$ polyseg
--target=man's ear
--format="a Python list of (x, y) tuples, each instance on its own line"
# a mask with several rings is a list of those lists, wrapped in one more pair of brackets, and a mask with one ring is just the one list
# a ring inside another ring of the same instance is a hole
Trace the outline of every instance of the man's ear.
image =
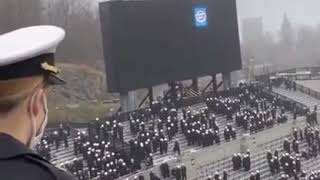
[(38, 90), (32, 94), (32, 96), (30, 97), (28, 109), (29, 114), (34, 117), (37, 117), (41, 111), (42, 106), (43, 102), (43, 93), (44, 93), (42, 89), (40, 89)]

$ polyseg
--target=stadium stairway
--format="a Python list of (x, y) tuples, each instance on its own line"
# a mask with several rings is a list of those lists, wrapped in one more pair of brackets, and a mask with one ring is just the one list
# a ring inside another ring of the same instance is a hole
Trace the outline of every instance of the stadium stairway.
[[(210, 175), (214, 175), (215, 171), (222, 172), (225, 168), (228, 172), (232, 172), (229, 177), (235, 179), (235, 180), (240, 177), (239, 176), (243, 175), (244, 172), (233, 171), (232, 168), (231, 156), (229, 157), (225, 157), (209, 165), (209, 169), (213, 169), (211, 171), (207, 171), (207, 176), (200, 176), (203, 177), (198, 179), (206, 179), (206, 177)], [(282, 147), (283, 139), (286, 138), (290, 137), (289, 134), (288, 136), (277, 138), (276, 140), (269, 142), (265, 143), (263, 149), (274, 149), (280, 148)], [(154, 159), (155, 163), (161, 164), (162, 163), (173, 158), (178, 158), (173, 155), (173, 153), (168, 153), (168, 155), (155, 155)], [(187, 146), (186, 140), (182, 147), (181, 148), (182, 153), (186, 153), (192, 151), (197, 151), (201, 149), (201, 147), (193, 147)], [(254, 161), (255, 163), (258, 158), (258, 164), (263, 164), (263, 163), (265, 159), (265, 153), (267, 152), (261, 152), (259, 156), (255, 157)], [(289, 123), (293, 118), (291, 113), (287, 112), (286, 115), (288, 115)], [(266, 168), (265, 172), (267, 173), (269, 172), (269, 168), (267, 164), (266, 165), (267, 166), (263, 168)], [(220, 118), (221, 121), (226, 122), (226, 120), (222, 115)], [(238, 133), (241, 131), (241, 128), (236, 128)], [(207, 170), (208, 170), (208, 167), (203, 168)], [(224, 139), (222, 139), (222, 144), (224, 141)], [(217, 122), (219, 122), (218, 119), (217, 117)], [(128, 179), (132, 179), (132, 177)], [(183, 133), (182, 136), (184, 136)], [(222, 134), (219, 135), (222, 136)], [(217, 168), (214, 167), (219, 167)]]
[[(164, 154), (162, 155), (158, 152), (153, 156), (154, 160), (154, 164), (160, 164), (168, 160), (169, 157), (169, 159), (174, 158), (173, 150), (175, 140), (177, 140), (180, 144), (181, 153), (183, 154), (191, 151), (195, 151), (199, 149), (201, 149), (201, 147), (197, 146), (189, 146), (187, 145), (187, 141), (185, 136), (181, 131), (180, 127), (179, 126), (179, 131), (176, 136), (173, 137), (173, 140), (168, 142), (169, 143), (168, 150), (168, 154), (166, 155)], [(219, 130), (219, 135), (221, 139), (222, 144), (224, 140), (223, 135), (223, 130), (226, 125), (225, 123), (222, 123), (227, 120), (221, 115), (220, 115), (216, 117), (216, 120), (218, 124), (220, 131)], [(132, 137), (129, 126), (126, 128), (125, 129), (125, 141), (127, 141), (128, 142)], [(238, 127), (237, 130), (238, 135), (241, 131)]]
[[(181, 131), (180, 126), (179, 129), (179, 133), (174, 136), (172, 141), (169, 141), (168, 152), (168, 154), (164, 154), (162, 155), (158, 152), (155, 154), (153, 156), (154, 163), (155, 165), (163, 163), (171, 159), (173, 159), (178, 158), (174, 155), (173, 151), (174, 143), (176, 139), (180, 144), (181, 154), (197, 151), (203, 147), (197, 146), (189, 146), (187, 145), (187, 141), (185, 136)], [(221, 144), (225, 142), (223, 135), (223, 131), (226, 125), (226, 124), (230, 122), (234, 128), (235, 128), (237, 133), (237, 137), (238, 137), (243, 133), (243, 129), (241, 128), (235, 127), (234, 122), (235, 121), (227, 121), (225, 116), (223, 115), (216, 115), (216, 121), (219, 127), (219, 135), (221, 140)], [(123, 123), (124, 127), (124, 142), (128, 142), (135, 137), (130, 133), (130, 126), (128, 121), (127, 121)], [(204, 108), (205, 108), (205, 105), (199, 105), (197, 106), (192, 108), (198, 108), (194, 110), (199, 111)], [(178, 116), (179, 120), (182, 120), (182, 111), (181, 113), (180, 111)], [(291, 118), (290, 117), (290, 113), (287, 112), (286, 114), (289, 115), (289, 119), (293, 119)], [(247, 107), (241, 107), (242, 110)]]
[[(260, 170), (260, 176), (262, 180), (271, 180), (278, 179), (282, 173), (272, 176), (266, 159), (266, 151), (262, 151), (260, 152), (251, 154), (251, 170), (246, 172), (242, 170), (238, 171), (233, 171), (232, 166), (231, 156), (225, 157), (208, 165), (202, 167), (198, 167), (205, 169), (205, 172), (202, 172), (197, 179), (202, 180), (206, 180), (209, 175), (213, 177), (216, 171), (220, 174), (225, 170), (229, 173), (228, 180), (248, 180), (252, 172), (256, 172), (256, 170)], [(278, 148), (280, 157), (284, 152), (282, 148), (283, 146), (283, 140), (286, 138), (291, 141), (292, 139), (291, 135), (286, 135), (265, 143), (261, 147), (261, 149), (271, 150), (273, 152)], [(311, 158), (313, 159), (306, 160), (302, 159), (301, 164), (302, 162), (302, 169), (308, 170), (308, 172), (315, 170), (320, 170), (320, 158)], [(308, 147), (305, 141), (300, 142), (300, 149), (302, 150)], [(134, 175), (129, 175), (121, 178), (126, 179), (131, 180)]]
[[(228, 179), (230, 180), (234, 179), (235, 180), (243, 180), (250, 176), (250, 173), (258, 169), (254, 167), (259, 167), (261, 168), (259, 169), (263, 169), (260, 166), (264, 164), (266, 152), (262, 151), (257, 153), (251, 154), (251, 163), (252, 170), (247, 172), (241, 171), (243, 170), (237, 171), (233, 171), (232, 159), (232, 155), (227, 157), (225, 157), (220, 160), (213, 163), (206, 167), (205, 168), (207, 171), (200, 176), (199, 179), (205, 179), (209, 176), (214, 176), (215, 172), (219, 172), (221, 174), (225, 169), (228, 173)], [(280, 137), (271, 141), (267, 142), (263, 145), (262, 149), (267, 149), (274, 150), (282, 147), (283, 139), (286, 138), (290, 137), (290, 135)], [(262, 171), (259, 172), (262, 173)]]
[[(266, 152), (262, 152), (255, 154), (253, 158), (252, 159), (251, 170), (247, 172), (243, 172), (231, 174), (229, 179), (233, 179), (235, 180), (239, 179), (244, 180), (249, 180), (249, 179), (251, 172), (255, 172), (257, 170), (261, 171), (260, 172), (260, 176), (262, 180), (270, 180), (277, 179), (282, 173), (272, 176), (266, 159)], [(308, 172), (320, 169), (320, 159), (319, 157), (317, 158), (312, 158), (308, 160), (306, 160), (302, 158), (301, 161), (301, 166), (303, 170), (307, 170)], [(292, 138), (290, 135), (282, 137), (276, 139), (276, 140), (269, 143), (262, 149), (265, 149), (272, 150), (273, 153), (275, 149), (280, 149), (279, 153), (280, 157), (283, 152), (284, 154), (283, 145), (283, 139), (288, 138), (291, 142)], [(308, 148), (306, 141), (302, 141), (301, 143), (300, 141), (300, 150), (304, 150)]]
[(68, 137), (68, 148), (65, 148), (63, 142), (60, 143), (60, 147), (58, 150), (54, 147), (56, 146), (51, 146), (51, 163), (55, 165), (60, 167), (62, 163), (71, 162), (75, 160), (75, 158), (78, 159), (81, 157), (79, 156), (74, 156), (73, 141), (74, 141), (73, 137)]
[(302, 165), (303, 169), (307, 171), (307, 174), (310, 174), (311, 171), (320, 170), (320, 157), (316, 157), (318, 158), (313, 158), (306, 161), (302, 162)]
[[(198, 179), (204, 179), (209, 175), (213, 176), (217, 170), (220, 174), (225, 168), (229, 173), (229, 180), (245, 180), (249, 179), (250, 173), (258, 170), (260, 171), (261, 179), (277, 179), (278, 176), (272, 176), (270, 172), (269, 167), (265, 158), (266, 152), (260, 152), (252, 155), (251, 156), (252, 167), (251, 171), (246, 172), (240, 171), (233, 171), (232, 168), (231, 156), (229, 157), (225, 157), (207, 166), (212, 170), (208, 170), (207, 171), (208, 167), (204, 168), (206, 171), (204, 176)], [(201, 147), (196, 147), (188, 146), (185, 138), (180, 129), (179, 128), (179, 133), (169, 142), (168, 155), (161, 155), (158, 153), (154, 155), (154, 164), (160, 164), (172, 158), (176, 158), (172, 151), (173, 149), (174, 140), (179, 140), (182, 154), (187, 153), (191, 151), (196, 151), (201, 149)], [(81, 159), (81, 156), (75, 157), (73, 154), (73, 138), (69, 136), (68, 140), (69, 144), (69, 148), (64, 148), (64, 144), (62, 142), (58, 150), (56, 150), (55, 147), (51, 147), (52, 160), (50, 161), (54, 164), (58, 166), (68, 161), (71, 162), (75, 159)], [(292, 91), (286, 90), (282, 88), (273, 88), (273, 91), (284, 96), (296, 101), (300, 102), (305, 105), (312, 109), (315, 105), (320, 105), (320, 100), (314, 98), (308, 95), (298, 91)], [(302, 168), (309, 172), (315, 170), (320, 170), (320, 156), (317, 158), (313, 158), (309, 160), (302, 160)], [(291, 136), (287, 136), (285, 137), (280, 137), (273, 141), (265, 143), (263, 149), (269, 149), (274, 151), (276, 149), (282, 149), (283, 139)], [(221, 115), (217, 115), (217, 122), (219, 126), (221, 142), (223, 143), (224, 140), (223, 135), (223, 129), (226, 125), (227, 122), (225, 116)], [(125, 126), (124, 133), (125, 140), (127, 143), (130, 139), (134, 138), (131, 133), (128, 120), (122, 124)], [(199, 104), (192, 106), (192, 109), (199, 110), (204, 108), (206, 104)], [(303, 143), (299, 145), (301, 150), (307, 147), (306, 142), (301, 142)], [(241, 135), (242, 128), (237, 128), (233, 125), (237, 131), (237, 136)], [(289, 115), (289, 122), (292, 121), (292, 114), (287, 112), (286, 114)], [(179, 110), (179, 118), (181, 121), (182, 115), (181, 110)]]
[[(226, 170), (229, 174), (228, 180), (248, 180), (252, 172), (256, 172), (256, 170), (259, 170), (261, 179), (264, 180), (271, 180), (276, 179), (282, 174), (272, 176), (266, 159), (266, 151), (262, 151), (251, 155), (251, 170), (246, 172), (242, 170), (238, 171), (233, 171), (231, 157), (225, 158), (211, 165), (212, 167), (212, 171), (208, 171), (206, 175), (198, 177), (203, 180), (209, 176), (213, 176), (216, 171), (220, 173)], [(287, 138), (291, 140), (290, 135), (280, 137), (272, 141), (268, 142), (263, 145), (263, 149), (267, 149), (273, 152), (277, 149), (280, 149), (279, 154), (280, 155), (285, 152), (282, 149), (283, 139)], [(306, 161), (302, 159), (302, 169), (306, 169), (310, 171), (320, 169), (320, 158), (314, 158)], [(301, 150), (308, 148), (306, 142), (302, 142), (300, 145)], [(217, 166), (219, 168), (213, 168)]]
[[(179, 128), (179, 133), (174, 137), (172, 141), (169, 141), (168, 154), (164, 155), (160, 155), (159, 152), (154, 155), (154, 164), (160, 164), (165, 162), (171, 159), (177, 159), (173, 152), (174, 140), (178, 140), (180, 143), (181, 154), (187, 153), (199, 150), (203, 147), (193, 146), (187, 146), (187, 142), (185, 137)], [(75, 159), (82, 159), (81, 155), (76, 157), (73, 154), (73, 138), (69, 136), (68, 140), (69, 144), (69, 148), (64, 148), (64, 144), (62, 142), (59, 149), (55, 151), (55, 147), (51, 147), (52, 149), (51, 154), (52, 152), (52, 158), (51, 162), (60, 167), (62, 163), (71, 162)], [(223, 132), (224, 126), (225, 128), (227, 122), (225, 116), (221, 115), (216, 115), (216, 121), (218, 124), (220, 130), (220, 134), (221, 142), (222, 144), (224, 141)], [(125, 127), (124, 132), (124, 137), (126, 142), (135, 137), (133, 137), (130, 131), (129, 122), (127, 121), (123, 123), (124, 127)], [(213, 165), (217, 167), (221, 165), (221, 171), (224, 169), (232, 168), (232, 164), (228, 164), (228, 162), (231, 162), (230, 158), (226, 158), (225, 160), (216, 161), (220, 165)], [(242, 134), (243, 130), (242, 128), (236, 128), (234, 124), (234, 121), (230, 121), (237, 132), (237, 138)], [(200, 110), (204, 108), (206, 104), (197, 104), (191, 107), (195, 110)], [(288, 112), (285, 114), (289, 115), (289, 121), (292, 120), (292, 114)], [(178, 116), (181, 121), (182, 118), (182, 113), (180, 109)], [(229, 176), (231, 177), (236, 176), (235, 175)]]
[[(69, 136), (68, 140), (69, 146), (68, 148), (64, 148), (64, 144), (62, 142), (59, 149), (57, 150), (53, 146), (51, 151), (52, 157), (51, 162), (56, 165), (60, 167), (62, 163), (71, 162), (75, 160), (73, 159), (81, 159), (81, 156), (79, 156), (75, 157), (73, 153), (73, 138)], [(182, 154), (196, 151), (201, 149), (203, 147), (195, 146), (189, 146), (188, 147), (187, 142), (185, 137), (181, 131), (180, 129), (178, 134), (173, 138), (180, 142), (180, 146), (181, 152)], [(169, 143), (168, 154), (166, 154), (160, 155), (158, 151), (158, 153), (154, 155), (154, 164), (160, 164), (165, 162), (171, 159), (177, 159), (173, 152), (174, 141), (170, 141)], [(218, 124), (220, 130), (220, 134), (221, 142), (222, 144), (224, 141), (223, 132), (223, 128), (225, 127), (227, 122), (225, 116), (221, 115), (217, 115), (216, 121)], [(132, 138), (132, 136), (129, 127), (129, 122), (125, 122), (124, 124), (125, 128), (125, 139), (127, 140), (131, 138)], [(236, 128), (237, 132), (237, 136), (241, 135), (242, 131), (243, 131), (242, 128)], [(197, 110), (204, 108), (204, 105), (198, 105), (194, 108), (197, 108)], [(286, 114), (289, 115), (289, 120), (292, 119), (289, 113)], [(180, 112), (179, 114), (179, 118), (181, 118), (182, 114)]]

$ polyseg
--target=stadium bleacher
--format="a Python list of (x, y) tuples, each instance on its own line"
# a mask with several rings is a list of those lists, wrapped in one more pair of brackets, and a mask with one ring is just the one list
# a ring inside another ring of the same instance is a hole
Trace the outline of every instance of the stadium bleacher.
[[(77, 156), (73, 156), (73, 138), (69, 136), (69, 147), (56, 150), (52, 147), (52, 159), (51, 161), (56, 165), (61, 166), (67, 163), (70, 163), (76, 160), (82, 159), (81, 155)], [(169, 153), (166, 155), (154, 154), (153, 158), (154, 162), (154, 164), (160, 164), (167, 161), (167, 160), (176, 158), (176, 157), (172, 151), (174, 142), (170, 140), (169, 145)], [(199, 149), (201, 149), (201, 147), (197, 147), (187, 146), (186, 137), (182, 134), (180, 128), (179, 130), (180, 133), (175, 136), (174, 139), (179, 141), (182, 150), (182, 154), (187, 153), (191, 151), (195, 151)], [(123, 122), (124, 130), (124, 138), (125, 142), (127, 142), (134, 137), (131, 134), (128, 121), (124, 121), (126, 122)], [(227, 121), (225, 115), (217, 115), (216, 120), (217, 124), (219, 125), (219, 129), (223, 129), (226, 125)], [(198, 104), (194, 106), (193, 105), (193, 110), (198, 111), (206, 107), (205, 104)], [(240, 128), (236, 128), (237, 134), (242, 134), (244, 129)], [(223, 131), (220, 131), (219, 134), (220, 137), (223, 141)], [(179, 117), (180, 121), (182, 117), (182, 113), (180, 109), (178, 117)], [(290, 113), (285, 113), (290, 116), (289, 120), (292, 119)], [(244, 107), (240, 108), (243, 109)]]
[[(252, 172), (259, 170), (261, 179), (275, 179), (280, 177), (284, 173), (281, 173), (273, 177), (270, 172), (269, 166), (265, 158), (266, 152), (262, 151), (250, 155), (251, 159), (251, 171), (233, 171), (231, 157), (223, 157), (213, 163), (198, 167), (203, 169), (199, 175), (198, 179), (206, 179), (210, 176), (214, 177), (216, 172), (221, 174), (225, 169), (228, 173), (228, 179), (232, 179), (236, 180), (241, 179), (249, 179)], [(172, 141), (169, 141), (168, 149), (168, 153), (162, 155), (158, 152), (152, 155), (153, 159), (153, 164), (156, 166), (166, 162), (170, 162), (173, 160), (178, 161), (179, 157), (173, 151), (175, 139), (180, 143), (181, 153), (183, 155), (201, 151), (202, 147), (200, 146), (188, 146), (188, 144), (185, 136), (182, 132), (180, 125), (179, 127), (178, 133), (174, 136)], [(57, 149), (51, 146), (51, 162), (56, 165), (62, 167), (77, 160), (83, 160), (82, 155), (74, 156), (74, 146), (73, 148), (74, 137), (70, 136), (68, 139), (69, 148), (64, 148), (64, 147)], [(302, 104), (311, 109), (316, 105), (320, 104), (320, 101), (307, 95), (297, 91), (293, 91), (280, 87), (276, 87), (271, 90), (277, 94), (284, 96), (291, 100)], [(227, 120), (227, 115), (223, 114), (216, 114), (216, 122), (220, 130), (219, 134), (222, 146), (225, 140), (223, 134), (223, 130), (230, 121)], [(290, 137), (290, 135), (286, 135), (265, 143), (263, 145), (264, 149), (274, 150), (277, 149), (281, 149), (283, 139)], [(319, 168), (320, 160), (316, 159), (309, 159), (311, 160), (302, 161), (302, 167), (308, 170), (308, 175)], [(123, 132), (124, 136), (124, 142), (127, 143), (131, 140), (135, 140), (135, 135), (130, 130), (130, 126), (129, 121), (123, 121), (122, 124), (124, 128)], [(202, 103), (191, 106), (192, 111), (201, 111), (207, 107), (205, 103)], [(235, 126), (233, 117), (232, 125), (235, 129), (238, 136), (240, 136), (245, 133), (244, 128)], [(135, 179), (135, 177), (141, 173), (134, 172), (121, 177), (127, 179)], [(286, 110), (285, 114), (288, 118), (288, 122), (292, 122), (293, 118), (293, 113)], [(183, 113), (180, 108), (178, 111), (178, 119), (180, 122), (183, 118)], [(300, 149), (306, 149), (307, 145), (305, 142), (301, 142)], [(248, 105), (241, 105), (241, 111), (249, 107)], [(281, 113), (281, 108), (278, 108), (277, 114)], [(152, 123), (150, 122), (145, 125), (147, 127)], [(271, 105), (270, 101), (267, 105)], [(282, 153), (283, 149), (279, 152)]]
[[(266, 151), (260, 151), (262, 152), (255, 153), (251, 155), (252, 159), (251, 160), (252, 164), (251, 165), (252, 169), (246, 172), (242, 170), (240, 171), (233, 171), (232, 166), (232, 162), (230, 161), (230, 157), (226, 157), (218, 161), (213, 164), (209, 164), (204, 167), (200, 167), (206, 170), (197, 178), (201, 179), (205, 179), (211, 176), (212, 178), (215, 174), (215, 172), (221, 172), (224, 170), (231, 173), (228, 174), (228, 179), (236, 180), (239, 179), (248, 180), (252, 172), (259, 170), (260, 175), (261, 179), (276, 179), (283, 175), (283, 171), (282, 173), (276, 175), (272, 175), (269, 169), (269, 166), (266, 159)], [(263, 144), (263, 148), (269, 150), (279, 150), (279, 155), (280, 155), (286, 152), (283, 149), (283, 139), (287, 139), (290, 141), (294, 138), (290, 135), (286, 135), (265, 143)], [(303, 168), (308, 175), (314, 172), (320, 168), (320, 158), (311, 158), (307, 160), (303, 159), (301, 163)], [(305, 150), (309, 148), (305, 140), (300, 142), (300, 150)]]

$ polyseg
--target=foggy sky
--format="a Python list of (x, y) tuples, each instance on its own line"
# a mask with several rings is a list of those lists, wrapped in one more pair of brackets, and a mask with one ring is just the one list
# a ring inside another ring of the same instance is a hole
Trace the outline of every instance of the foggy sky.
[(239, 21), (239, 24), (241, 24), (241, 19), (249, 17), (262, 17), (263, 19), (264, 30), (269, 31), (275, 31), (279, 30), (284, 14), (286, 13), (291, 22), (297, 26), (302, 25), (310, 25), (314, 26), (320, 24), (320, 13), (319, 9), (320, 5), (320, 0), (237, 0), (237, 5)]

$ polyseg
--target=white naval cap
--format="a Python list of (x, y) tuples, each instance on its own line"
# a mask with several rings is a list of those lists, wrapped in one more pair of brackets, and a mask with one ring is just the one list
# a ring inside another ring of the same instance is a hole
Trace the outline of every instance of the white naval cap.
[(58, 46), (65, 36), (65, 31), (59, 27), (53, 26), (33, 26), (19, 29), (11, 32), (0, 35), (0, 80), (9, 80), (19, 78), (27, 77), (37, 75), (47, 74), (50, 80), (55, 84), (63, 81), (55, 75), (59, 74), (59, 69), (55, 67), (54, 62), (54, 54)]

